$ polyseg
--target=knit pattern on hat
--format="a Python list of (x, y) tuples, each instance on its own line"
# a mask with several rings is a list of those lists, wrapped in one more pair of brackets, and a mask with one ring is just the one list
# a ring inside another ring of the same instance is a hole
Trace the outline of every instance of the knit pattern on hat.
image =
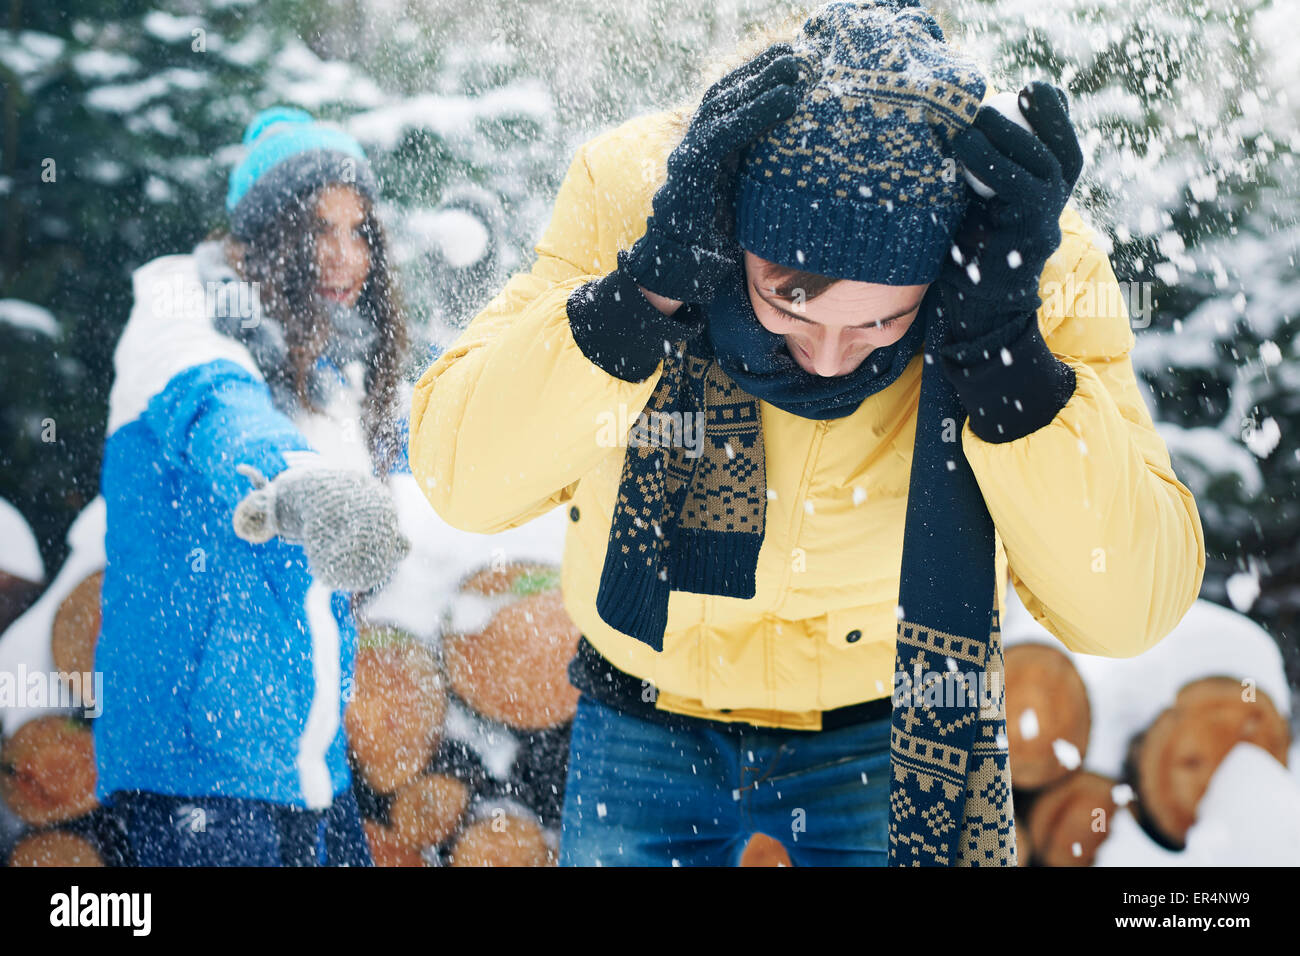
[(743, 157), (737, 195), (737, 242), (755, 255), (781, 265), (838, 278), (898, 285), (923, 284), (935, 279), (967, 204), (966, 187), (957, 164), (945, 153), (954, 136), (972, 122), (986, 90), (986, 81), (975, 62), (949, 46), (933, 16), (909, 0), (881, 0), (871, 3), (831, 3), (821, 8), (802, 26), (793, 53), (804, 61), (811, 84), (795, 114), (752, 144)]

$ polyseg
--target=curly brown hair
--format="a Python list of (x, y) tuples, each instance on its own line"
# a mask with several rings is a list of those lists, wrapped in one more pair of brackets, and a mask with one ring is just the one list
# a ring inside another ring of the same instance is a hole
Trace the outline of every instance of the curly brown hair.
[[(324, 303), (312, 294), (318, 279), (315, 240), (316, 201), (321, 190), (317, 188), (284, 205), (275, 218), (249, 243), (242, 243), (222, 227), (209, 234), (208, 239), (222, 239), (226, 259), (244, 281), (258, 283), (262, 308), (282, 325), (288, 350), (283, 366), (266, 371), (273, 381), (286, 385), (306, 411), (320, 411), (309, 388), (310, 372), (328, 344), (331, 323)], [(376, 331), (375, 343), (365, 364), (362, 425), (374, 467), (381, 477), (389, 472), (401, 449), (394, 413), (409, 343), (406, 313), (391, 272), (386, 233), (369, 199), (361, 194), (364, 217), (362, 227), (369, 251), (370, 268), (356, 307)]]

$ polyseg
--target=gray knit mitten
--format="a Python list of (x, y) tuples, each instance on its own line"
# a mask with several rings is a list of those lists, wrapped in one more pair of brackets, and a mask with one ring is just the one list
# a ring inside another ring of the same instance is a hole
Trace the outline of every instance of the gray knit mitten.
[(237, 536), (251, 543), (263, 543), (278, 534), (286, 542), (303, 545), (313, 575), (334, 590), (363, 591), (386, 581), (397, 564), (409, 553), (410, 544), (400, 530), (392, 497), (379, 479), (351, 470), (319, 468), (287, 470), (270, 483), (255, 467), (241, 463), (236, 470), (251, 479), (255, 487), (236, 507), (233, 522)]

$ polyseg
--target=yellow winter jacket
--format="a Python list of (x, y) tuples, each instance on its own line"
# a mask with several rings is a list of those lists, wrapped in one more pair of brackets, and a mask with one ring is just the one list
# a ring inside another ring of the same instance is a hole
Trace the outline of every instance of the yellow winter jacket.
[[(570, 333), (565, 304), (572, 290), (617, 268), (616, 253), (640, 238), (669, 153), (684, 131), (679, 115), (666, 112), (636, 118), (583, 144), (571, 162), (530, 271), (517, 274), (420, 378), (413, 395), (409, 448), (410, 467), (433, 508), (452, 526), (486, 534), (517, 526), (563, 504), (569, 511), (561, 580), (566, 608), (584, 635), (614, 666), (657, 687), (656, 707), (710, 719), (819, 730), (821, 711), (888, 696), (893, 690), (897, 601), (906, 504), (923, 358), (916, 356), (898, 379), (844, 418), (817, 422), (761, 402), (770, 500), (752, 600), (672, 591), (662, 654), (605, 625), (594, 606), (626, 448), (608, 441), (609, 421), (630, 424), (646, 405), (663, 367), (636, 384), (609, 375), (586, 359)], [(1204, 535), (1194, 498), (1179, 480), (1139, 393), (1128, 354), (1135, 342), (1112, 268), (1077, 212), (1068, 206), (1060, 219), (1063, 241), (1041, 274), (1039, 325), (1050, 350), (1076, 372), (1077, 390), (1051, 423), (1016, 441), (986, 444), (965, 425), (962, 444), (996, 526), (998, 602), (1009, 577), (1032, 615), (1073, 651), (1112, 657), (1138, 656), (1168, 633), (1197, 598), (1205, 569)]]

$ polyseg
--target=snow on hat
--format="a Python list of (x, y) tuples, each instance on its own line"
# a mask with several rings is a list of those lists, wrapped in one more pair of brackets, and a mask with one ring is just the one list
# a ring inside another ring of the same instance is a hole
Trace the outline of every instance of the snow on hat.
[(736, 239), (743, 248), (762, 258), (787, 267), (839, 278), (896, 285), (924, 284), (935, 279), (969, 199), (955, 161), (947, 162), (945, 151), (954, 136), (972, 122), (986, 91), (986, 81), (975, 62), (947, 45), (937, 21), (913, 0), (878, 0), (865, 3), (834, 2), (821, 7), (805, 22), (792, 48), (813, 78), (795, 114), (752, 144), (743, 155), (737, 192)]
[(296, 196), (330, 183), (351, 185), (372, 201), (378, 196), (378, 185), (364, 151), (355, 139), (341, 130), (319, 124), (308, 112), (297, 108), (278, 106), (257, 113), (245, 130), (242, 141), (248, 148), (247, 154), (231, 173), (226, 203), (232, 232), (237, 238), (248, 241), (273, 220), (281, 208)]

